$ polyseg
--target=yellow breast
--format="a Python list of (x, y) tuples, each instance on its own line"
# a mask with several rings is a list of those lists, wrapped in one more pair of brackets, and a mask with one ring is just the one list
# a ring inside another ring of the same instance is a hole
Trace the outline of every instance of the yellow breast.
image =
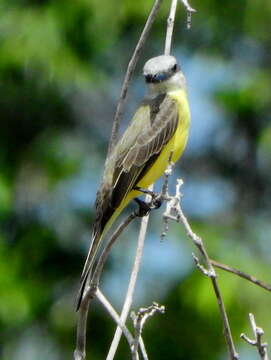
[(186, 93), (184, 90), (175, 90), (167, 94), (177, 101), (179, 110), (179, 121), (178, 126), (174, 135), (172, 138), (164, 148), (154, 164), (146, 174), (140, 181), (137, 185), (138, 187), (146, 188), (155, 182), (159, 178), (163, 175), (164, 172), (168, 165), (168, 160), (172, 151), (172, 161), (176, 162), (182, 154), (185, 148), (187, 141), (189, 129), (190, 119), (190, 113)]

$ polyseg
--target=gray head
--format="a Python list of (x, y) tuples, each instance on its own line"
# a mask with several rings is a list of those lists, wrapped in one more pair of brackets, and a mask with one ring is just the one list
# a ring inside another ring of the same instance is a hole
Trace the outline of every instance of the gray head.
[(149, 89), (149, 93), (155, 96), (158, 93), (162, 93), (177, 90), (181, 88), (185, 89), (186, 88), (184, 76), (181, 71), (174, 56), (166, 55), (162, 55), (150, 59), (146, 62), (143, 69), (143, 73), (145, 80), (148, 85)]
[(143, 70), (143, 74), (147, 83), (159, 83), (163, 81), (167, 80), (178, 71), (179, 71), (179, 66), (178, 66), (176, 58), (174, 56), (166, 55), (162, 55), (149, 59), (145, 64)]

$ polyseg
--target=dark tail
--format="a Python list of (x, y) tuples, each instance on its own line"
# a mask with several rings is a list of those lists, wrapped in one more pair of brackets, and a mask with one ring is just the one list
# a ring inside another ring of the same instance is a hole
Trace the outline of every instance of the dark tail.
[(81, 305), (85, 289), (86, 284), (88, 277), (89, 273), (88, 271), (85, 275), (85, 276), (80, 282), (80, 286), (77, 295), (75, 305), (76, 303), (76, 311), (78, 311)]
[(98, 251), (101, 239), (102, 238), (100, 233), (95, 233), (92, 237), (91, 247), (90, 247), (81, 277), (80, 281), (80, 285), (77, 296), (76, 301), (76, 312), (79, 309), (82, 301), (87, 281), (92, 272), (92, 268), (94, 263), (97, 252)]

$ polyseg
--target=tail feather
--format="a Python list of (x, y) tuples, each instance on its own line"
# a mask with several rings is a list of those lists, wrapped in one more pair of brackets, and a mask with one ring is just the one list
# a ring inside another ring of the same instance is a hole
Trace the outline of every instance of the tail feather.
[(102, 239), (107, 233), (110, 229), (115, 220), (116, 220), (121, 212), (126, 206), (132, 198), (133, 198), (137, 195), (137, 191), (132, 191), (130, 195), (126, 197), (116, 209), (110, 208), (110, 211), (104, 212), (102, 218), (98, 217), (93, 227), (94, 231), (92, 237), (91, 246), (89, 250), (80, 281), (80, 285), (76, 301), (76, 310), (78, 310), (81, 304), (87, 282), (88, 277), (92, 275), (92, 270), (96, 256), (101, 244)]
[(77, 312), (81, 304), (85, 289), (87, 281), (88, 278), (92, 271), (92, 269), (99, 247), (102, 237), (100, 234), (101, 233), (97, 233), (93, 235), (92, 239), (91, 246), (88, 253), (80, 280), (80, 285), (78, 293), (76, 300), (76, 310)]
[(88, 253), (84, 266), (80, 280), (80, 283), (83, 283), (82, 282), (85, 277), (86, 273), (89, 273), (89, 271), (93, 265), (95, 258), (96, 255), (100, 244), (101, 238), (100, 234), (97, 233), (92, 236), (92, 238), (91, 245), (89, 250)]
[(84, 293), (86, 284), (88, 278), (89, 272), (86, 272), (84, 279), (82, 276), (80, 282), (80, 287), (78, 291), (76, 299), (75, 306), (76, 311), (80, 310), (78, 309), (80, 308)]

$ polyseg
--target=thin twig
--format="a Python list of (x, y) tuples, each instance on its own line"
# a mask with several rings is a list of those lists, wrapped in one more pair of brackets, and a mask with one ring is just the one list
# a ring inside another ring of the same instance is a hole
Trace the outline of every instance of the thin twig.
[(188, 12), (196, 12), (196, 9), (192, 8), (188, 1), (189, 0), (181, 0), (183, 4)]
[(84, 302), (86, 303), (82, 303), (78, 311), (77, 327), (76, 348), (74, 352), (74, 360), (84, 360), (86, 357), (86, 334), (87, 322), (89, 306), (89, 302)]
[(98, 260), (93, 276), (91, 282), (93, 286), (98, 286), (102, 271), (104, 267), (106, 261), (110, 253), (112, 247), (122, 232), (131, 222), (133, 220), (138, 216), (137, 212), (133, 212), (128, 216), (126, 218), (118, 227), (104, 248), (101, 255)]
[(269, 360), (267, 349), (268, 344), (266, 343), (262, 343), (262, 337), (264, 333), (263, 329), (257, 326), (256, 323), (254, 316), (251, 312), (249, 316), (250, 321), (252, 330), (254, 335), (254, 339), (251, 339), (243, 333), (239, 336), (250, 345), (257, 347), (258, 352), (260, 356), (261, 360)]
[(251, 282), (270, 292), (271, 292), (271, 285), (267, 284), (248, 274), (235, 268), (229, 266), (225, 264), (223, 264), (214, 260), (211, 260), (212, 265), (218, 268), (223, 270), (234, 274)]
[(202, 255), (207, 266), (206, 270), (199, 262), (198, 258), (194, 256), (194, 259), (198, 268), (206, 275), (210, 278), (213, 286), (223, 324), (224, 333), (230, 356), (232, 360), (236, 360), (240, 358), (235, 348), (227, 315), (225, 307), (220, 290), (218, 284), (216, 274), (202, 240), (198, 235), (194, 233), (189, 223), (182, 210), (180, 202), (182, 194), (181, 195), (180, 189), (183, 183), (182, 179), (178, 179), (176, 187), (176, 194), (167, 202), (167, 206), (164, 215), (164, 219), (173, 219), (177, 221), (182, 223), (186, 231), (187, 236), (191, 239)]
[(134, 342), (132, 349), (132, 360), (137, 360), (138, 358), (138, 345), (140, 344), (140, 340), (143, 328), (144, 325), (147, 319), (152, 316), (157, 312), (162, 313), (162, 315), (165, 311), (165, 307), (153, 302), (154, 303), (150, 306), (146, 308), (140, 308), (138, 312), (136, 313), (132, 312), (131, 315), (135, 329)]
[(140, 346), (141, 353), (142, 353), (143, 360), (149, 360), (145, 347), (142, 337), (140, 336), (139, 342)]
[(173, 34), (174, 24), (176, 12), (177, 4), (178, 0), (172, 0), (169, 15), (167, 21), (167, 29), (166, 34), (165, 47), (164, 54), (166, 55), (170, 55), (171, 51), (172, 38)]
[(208, 268), (208, 276), (210, 277), (216, 297), (223, 324), (225, 338), (231, 358), (231, 359), (235, 360), (240, 359), (235, 347), (232, 336), (228, 318), (225, 307), (220, 290), (218, 284), (215, 271), (211, 263), (207, 252), (204, 246), (202, 239), (193, 232), (181, 208), (180, 214), (179, 212), (180, 220), (184, 225), (187, 234), (192, 240), (203, 256)]
[[(174, 166), (174, 164), (175, 163), (171, 162), (172, 155), (172, 151), (171, 153), (168, 162), (168, 166), (164, 173), (164, 179), (162, 187), (161, 196), (161, 200), (163, 201), (167, 201), (167, 206), (168, 204), (168, 202), (170, 199), (168, 191), (168, 188), (169, 178), (172, 174)], [(166, 236), (167, 233), (169, 228), (169, 217), (170, 215), (168, 211), (167, 215), (169, 216), (163, 216), (163, 220), (164, 228), (163, 232), (161, 234), (161, 240), (163, 241)], [(168, 210), (168, 205), (167, 208)]]
[(90, 285), (87, 286), (82, 299), (80, 307), (78, 313), (77, 326), (76, 349), (74, 352), (74, 360), (84, 360), (86, 356), (86, 341), (87, 319), (89, 307), (91, 300), (95, 297), (99, 281), (103, 267), (109, 254), (111, 248), (122, 232), (137, 215), (136, 213), (132, 213), (120, 224), (111, 237), (106, 246), (103, 250), (102, 254), (98, 261), (94, 274), (92, 279), (87, 279), (91, 281)]
[[(137, 246), (135, 258), (126, 295), (120, 318), (121, 318), (122, 323), (125, 323), (131, 307), (134, 292), (136, 283), (141, 261), (143, 250), (146, 233), (149, 219), (149, 215), (142, 217), (140, 232), (139, 233)], [(107, 356), (105, 360), (112, 360), (114, 357), (121, 337), (122, 331), (120, 327), (117, 327), (116, 331)], [(148, 194), (146, 197), (146, 201), (150, 201), (151, 198)], [(152, 187), (150, 187), (149, 190), (152, 191)]]
[(122, 331), (126, 338), (129, 344), (130, 348), (133, 346), (134, 340), (133, 336), (132, 335), (125, 325), (121, 320), (121, 319), (116, 311), (111, 304), (106, 298), (100, 290), (98, 287), (96, 293), (97, 298), (107, 311), (113, 319), (118, 326), (122, 329)]
[[(135, 341), (133, 336), (127, 327), (121, 321), (120, 317), (117, 312), (111, 304), (104, 295), (98, 287), (96, 293), (97, 298), (104, 307), (115, 322), (122, 330), (122, 331), (126, 338), (129, 345), (130, 349), (132, 349), (134, 345), (134, 341)], [(148, 356), (147, 356), (143, 340), (141, 336), (139, 338), (139, 344), (142, 354), (144, 360), (148, 360)]]
[(113, 148), (116, 144), (118, 137), (119, 127), (121, 118), (123, 114), (124, 106), (127, 95), (128, 88), (132, 75), (134, 72), (135, 68), (143, 47), (149, 34), (151, 28), (156, 16), (162, 2), (162, 0), (155, 0), (155, 1), (140, 37), (133, 54), (129, 62), (123, 83), (119, 100), (117, 106), (116, 112), (114, 118), (111, 136), (108, 148), (107, 158), (109, 158), (109, 154), (111, 153)]
[(197, 11), (193, 8), (191, 6), (188, 1), (189, 0), (181, 0), (186, 9), (187, 13), (187, 29), (191, 29), (192, 19), (192, 13), (196, 12)]

